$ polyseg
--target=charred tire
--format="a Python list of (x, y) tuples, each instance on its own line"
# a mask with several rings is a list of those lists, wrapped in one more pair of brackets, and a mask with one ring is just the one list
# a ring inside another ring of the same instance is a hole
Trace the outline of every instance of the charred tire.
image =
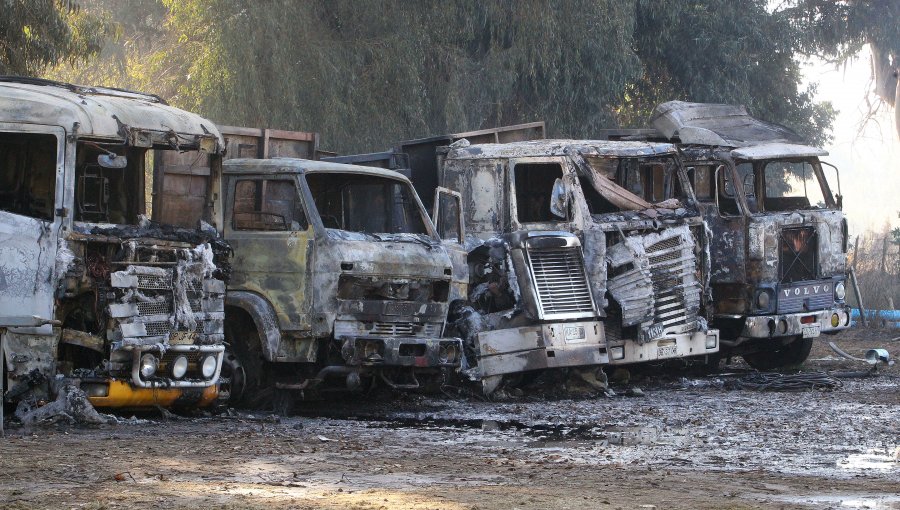
[(813, 339), (796, 336), (790, 342), (777, 349), (771, 350), (763, 350), (753, 353), (747, 353), (743, 355), (744, 360), (753, 368), (764, 371), (799, 365), (803, 363), (809, 356), (811, 350)]
[(244, 408), (259, 408), (267, 403), (272, 394), (272, 389), (265, 371), (266, 365), (261, 348), (259, 336), (254, 327), (241, 324), (226, 324), (224, 330), (225, 335), (226, 347), (221, 376), (227, 379), (227, 389), (229, 396), (228, 405)]

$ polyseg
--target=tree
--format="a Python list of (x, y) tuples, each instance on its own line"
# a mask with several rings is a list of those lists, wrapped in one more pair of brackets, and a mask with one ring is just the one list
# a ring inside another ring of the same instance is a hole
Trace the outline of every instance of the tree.
[[(131, 87), (160, 94), (174, 104), (205, 115), (220, 123), (319, 131), (330, 148), (345, 152), (381, 150), (399, 139), (544, 119), (552, 136), (588, 138), (604, 127), (644, 126), (655, 103), (676, 98), (700, 101), (721, 101), (748, 104), (755, 115), (792, 126), (814, 142), (823, 142), (834, 114), (828, 105), (814, 102), (811, 89), (800, 90), (799, 65), (795, 58), (796, 40), (784, 18), (767, 12), (765, 0), (748, 0), (737, 6), (727, 0), (492, 0), (355, 1), (233, 0), (118, 0), (132, 7), (118, 10), (107, 0), (83, 0), (86, 6), (116, 20), (117, 39), (104, 48), (100, 64), (67, 69), (72, 80)], [(151, 13), (149, 27), (131, 21), (144, 19), (136, 13)]]
[[(784, 7), (780, 12), (791, 20), (794, 29), (799, 36), (799, 51), (838, 63), (858, 55), (864, 45), (869, 45), (872, 54), (873, 92), (887, 106), (894, 109), (897, 133), (900, 137), (900, 3), (896, 0), (784, 0)], [(873, 112), (882, 105), (876, 104), (871, 107)]]
[(62, 61), (84, 59), (98, 52), (107, 35), (104, 21), (82, 11), (77, 4), (70, 0), (4, 0), (0, 15), (0, 75), (38, 76), (49, 66)]
[(814, 100), (815, 86), (800, 90), (801, 76), (800, 65), (795, 55), (797, 42), (789, 20), (785, 15), (768, 13), (766, 0), (736, 2), (729, 0), (705, 0), (686, 2), (682, 0), (638, 0), (637, 5), (637, 23), (634, 31), (635, 47), (644, 67), (643, 76), (629, 90), (629, 96), (623, 108), (624, 122), (633, 123), (632, 115), (642, 120), (656, 104), (666, 100), (679, 99), (702, 102), (745, 104), (754, 116), (791, 127), (811, 143), (821, 145), (826, 142), (835, 113), (829, 103), (818, 103)]

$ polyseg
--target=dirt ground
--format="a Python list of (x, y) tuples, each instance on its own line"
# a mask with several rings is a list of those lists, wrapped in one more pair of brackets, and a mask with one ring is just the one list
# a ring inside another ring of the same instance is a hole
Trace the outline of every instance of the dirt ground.
[[(883, 369), (878, 377), (844, 379), (835, 391), (761, 392), (737, 387), (746, 367), (737, 360), (712, 377), (676, 372), (649, 376), (638, 374), (614, 387), (618, 396), (549, 398), (532, 392), (500, 402), (412, 395), (303, 404), (289, 417), (245, 413), (187, 418), (125, 417), (120, 424), (90, 428), (63, 426), (29, 430), (13, 427), (0, 442), (0, 508), (191, 508), (512, 509), (633, 509), (854, 508), (900, 509), (900, 366)], [(900, 358), (900, 330), (869, 331), (855, 331), (818, 340), (804, 371), (865, 370), (868, 366), (838, 358), (826, 344), (830, 339), (857, 357), (870, 347), (883, 347)], [(628, 397), (638, 387), (644, 395)]]

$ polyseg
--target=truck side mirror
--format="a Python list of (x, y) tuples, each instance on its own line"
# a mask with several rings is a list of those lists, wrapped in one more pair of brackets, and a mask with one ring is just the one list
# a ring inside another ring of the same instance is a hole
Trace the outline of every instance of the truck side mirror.
[(566, 188), (561, 178), (557, 178), (554, 183), (550, 201), (550, 210), (553, 215), (563, 219), (568, 219), (569, 197), (566, 192)]
[(113, 153), (108, 154), (102, 154), (98, 156), (98, 164), (104, 168), (121, 169), (127, 167), (127, 156), (117, 155)]

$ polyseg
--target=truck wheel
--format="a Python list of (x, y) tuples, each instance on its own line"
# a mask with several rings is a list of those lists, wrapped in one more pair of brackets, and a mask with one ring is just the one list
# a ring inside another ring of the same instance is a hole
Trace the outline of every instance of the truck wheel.
[(223, 362), (222, 375), (227, 381), (227, 389), (229, 396), (228, 404), (235, 407), (248, 408), (258, 408), (265, 404), (267, 398), (271, 396), (271, 392), (265, 372), (265, 362), (263, 358), (258, 334), (254, 328), (240, 325), (226, 324), (224, 329), (226, 345), (226, 349)]
[(755, 369), (765, 371), (785, 367), (800, 365), (808, 358), (812, 347), (813, 339), (794, 336), (793, 340), (777, 349), (773, 350), (764, 350), (753, 353), (748, 353), (743, 355), (746, 362)]

